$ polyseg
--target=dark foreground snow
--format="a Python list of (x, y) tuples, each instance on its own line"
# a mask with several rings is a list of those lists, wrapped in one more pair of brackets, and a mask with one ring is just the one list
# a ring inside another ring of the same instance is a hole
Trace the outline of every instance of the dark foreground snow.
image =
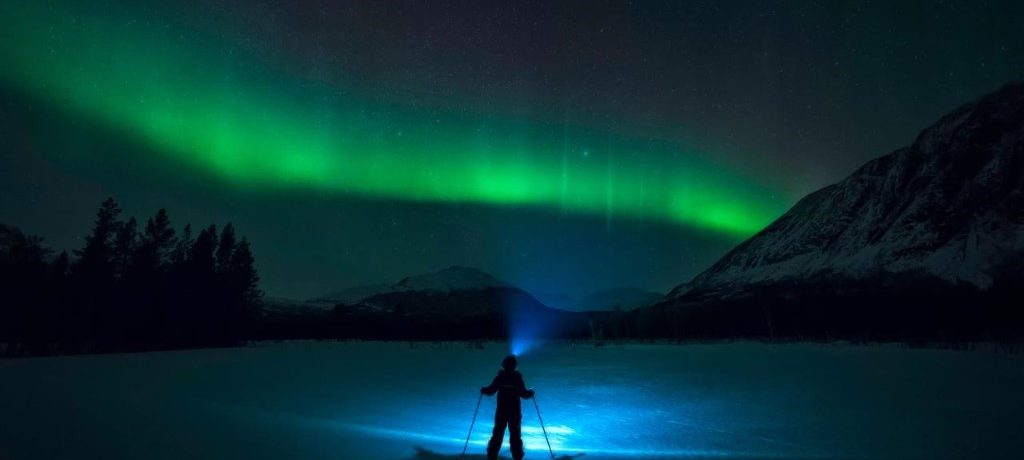
[[(644, 458), (1014, 458), (1024, 450), (1024, 357), (891, 347), (731, 344), (727, 345), (588, 347), (540, 345), (520, 359), (528, 385), (534, 386), (553, 447), (559, 456), (585, 454), (585, 459)], [(488, 383), (507, 347), (496, 343), (479, 350), (455, 346), (361, 343), (338, 344), (294, 343), (248, 348), (117, 355), (44, 358), (0, 361), (0, 458), (199, 459), (457, 459), (461, 451), (480, 386)], [(549, 457), (532, 402), (524, 401), (524, 435), (529, 459)], [(471, 458), (481, 459), (495, 402), (485, 397), (470, 445)]]

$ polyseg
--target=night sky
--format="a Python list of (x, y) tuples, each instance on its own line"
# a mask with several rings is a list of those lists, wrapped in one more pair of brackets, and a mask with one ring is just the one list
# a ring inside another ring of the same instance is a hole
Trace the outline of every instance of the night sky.
[(113, 195), (129, 214), (143, 219), (165, 206), (176, 226), (231, 222), (252, 240), (265, 291), (272, 296), (308, 297), (359, 284), (380, 283), (457, 264), (478, 267), (532, 291), (577, 294), (624, 284), (663, 291), (697, 274), (737, 243), (765, 226), (805, 194), (844, 177), (865, 161), (910, 143), (916, 134), (950, 109), (1024, 76), (1024, 7), (1021, 2), (729, 2), (261, 2), (13, 1), (0, 4), (0, 221), (41, 236), (56, 249), (80, 248), (100, 200)]

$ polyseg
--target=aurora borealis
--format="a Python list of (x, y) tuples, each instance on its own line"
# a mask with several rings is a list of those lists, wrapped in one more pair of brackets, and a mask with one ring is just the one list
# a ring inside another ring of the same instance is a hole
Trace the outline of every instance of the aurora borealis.
[[(499, 117), (476, 118), (391, 107), (375, 108), (372, 103), (319, 85), (305, 85), (266, 69), (243, 54), (227, 63), (219, 58), (236, 50), (214, 44), (175, 41), (176, 30), (137, 27), (133, 20), (84, 8), (69, 17), (67, 9), (47, 9), (36, 3), (12, 3), (3, 17), (19, 20), (5, 28), (20, 46), (5, 48), (3, 77), (21, 88), (66, 109), (89, 116), (238, 187), (307, 187), (340, 193), (417, 201), (446, 201), (555, 208), (567, 211), (665, 220), (747, 237), (779, 214), (786, 204), (780, 197), (746, 177), (671, 147), (571, 127), (536, 124)], [(250, 73), (287, 80), (270, 86)], [(592, 144), (594, 148), (567, 147)]]
[[(300, 4), (81, 2), (9, 1), (0, 5), (0, 89), (22, 107), (5, 107), (1, 119), (24, 139), (25, 126), (54, 135), (4, 147), (4, 175), (29, 183), (54, 171), (83, 182), (96, 194), (146, 195), (137, 207), (182, 205), (177, 215), (225, 214), (249, 225), (272, 291), (305, 296), (332, 285), (397, 279), (417, 270), (468, 262), (517, 281), (547, 279), (538, 289), (579, 291), (613, 282), (642, 283), (654, 271), (658, 290), (692, 274), (732, 245), (767, 225), (802, 195), (849, 172), (851, 166), (903, 144), (927, 120), (968, 95), (1017, 72), (1021, 47), (1010, 39), (971, 36), (978, 20), (999, 29), (1008, 7), (996, 5), (984, 12), (936, 11), (936, 19), (920, 22), (921, 33), (951, 27), (980, 47), (953, 50), (964, 57), (949, 73), (932, 72), (948, 49), (939, 41), (931, 52), (914, 51), (924, 63), (914, 68), (943, 98), (923, 100), (910, 75), (863, 65), (874, 55), (890, 54), (877, 62), (900, 69), (905, 51), (874, 37), (893, 11), (877, 6), (866, 13), (847, 4), (824, 7), (795, 2), (744, 6), (735, 13), (701, 4), (581, 4), (439, 5), (307, 2)], [(4, 200), (0, 220), (42, 222), (33, 194), (20, 188)], [(303, 236), (285, 235), (277, 216), (346, 214)], [(362, 256), (336, 255), (327, 235), (366, 247)], [(72, 237), (57, 224), (29, 229), (62, 243)], [(861, 27), (819, 28), (817, 22), (845, 14)], [(330, 279), (305, 287), (300, 280), (329, 266)], [(73, 129), (85, 132), (73, 148), (55, 140)], [(53, 182), (46, 193), (61, 197), (85, 195)], [(111, 138), (130, 151), (113, 154), (98, 138)], [(580, 246), (557, 253), (574, 234)], [(900, 113), (891, 120), (873, 123), (881, 113)], [(587, 275), (588, 266), (603, 266), (601, 276)], [(355, 260), (374, 260), (375, 267), (355, 267)], [(137, 177), (119, 179), (110, 165)], [(46, 115), (25, 116), (27, 106)], [(29, 164), (48, 164), (45, 174)], [(525, 219), (530, 229), (514, 230)], [(286, 268), (308, 262), (309, 269)]]

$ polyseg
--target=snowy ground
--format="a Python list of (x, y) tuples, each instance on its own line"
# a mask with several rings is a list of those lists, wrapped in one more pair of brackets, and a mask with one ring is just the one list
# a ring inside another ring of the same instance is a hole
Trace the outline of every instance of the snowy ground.
[[(743, 343), (726, 345), (587, 347), (538, 345), (520, 360), (528, 385), (536, 387), (539, 405), (557, 456), (585, 454), (585, 459), (642, 458), (1016, 458), (1024, 449), (1024, 357), (949, 351), (819, 345), (769, 345)], [(371, 343), (293, 343), (247, 348), (118, 355), (44, 358), (0, 361), (0, 459), (62, 458), (141, 459), (265, 459), (298, 458), (422, 460), (459, 458), (480, 386), (489, 382), (507, 348), (502, 344), (489, 344), (484, 350)], [(549, 457), (531, 401), (523, 401), (527, 459)], [(472, 459), (481, 459), (494, 408), (494, 400), (485, 398), (470, 445)]]

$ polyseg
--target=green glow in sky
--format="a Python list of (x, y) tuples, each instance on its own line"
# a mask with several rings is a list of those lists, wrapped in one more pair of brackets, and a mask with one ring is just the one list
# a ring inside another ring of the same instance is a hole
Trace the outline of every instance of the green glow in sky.
[(243, 46), (198, 33), (186, 25), (86, 7), (50, 7), (41, 2), (13, 1), (0, 6), (0, 82), (63, 110), (87, 118), (243, 190), (310, 189), (355, 196), (427, 202), (460, 202), (507, 206), (529, 206), (604, 217), (618, 216), (666, 221), (741, 237), (754, 233), (780, 214), (787, 204), (782, 195), (685, 147), (508, 117), (454, 113), (422, 107), (403, 107), (326, 85), (261, 60)]

